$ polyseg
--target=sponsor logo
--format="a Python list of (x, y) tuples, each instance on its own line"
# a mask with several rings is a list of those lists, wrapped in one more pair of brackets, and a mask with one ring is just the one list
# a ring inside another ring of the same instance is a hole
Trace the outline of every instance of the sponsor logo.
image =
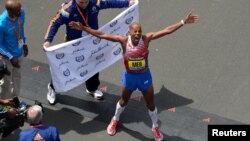
[(97, 38), (93, 40), (93, 44), (96, 45), (100, 43), (101, 41), (101, 39), (99, 38)]
[(130, 10), (122, 17), (125, 17), (129, 15), (130, 14), (135, 11), (135, 8)]
[(111, 34), (113, 34), (118, 31), (121, 27), (116, 27), (118, 28), (114, 28), (110, 33)]
[(126, 24), (130, 24), (133, 20), (133, 16), (131, 17), (126, 19), (125, 22)]
[(118, 20), (116, 20), (109, 25), (110, 27), (114, 27), (118, 22)]
[(77, 48), (79, 49), (74, 50), (72, 54), (82, 51), (86, 50), (84, 49), (86, 48), (79, 48), (81, 49)]
[(91, 56), (95, 54), (100, 51), (109, 46), (108, 41), (107, 44), (104, 45), (99, 47), (96, 49), (91, 51)]
[(67, 70), (63, 71), (63, 75), (66, 76), (66, 77), (70, 75), (70, 73), (69, 69), (65, 69)]
[(104, 53), (101, 54), (96, 57), (96, 61), (97, 60), (101, 59), (104, 55)]
[(81, 62), (84, 61), (85, 58), (84, 55), (79, 56), (75, 57), (75, 61), (77, 62)]
[(76, 46), (80, 45), (81, 41), (79, 41), (73, 44), (72, 45), (72, 46)]
[(65, 54), (63, 53), (58, 53), (60, 54), (56, 54), (56, 59), (59, 59), (57, 60), (64, 58)]
[(83, 64), (85, 65), (82, 65), (76, 68), (78, 69), (76, 69), (77, 71), (80, 70), (82, 68), (86, 67), (87, 66), (89, 65), (87, 64)]
[(149, 83), (149, 80), (145, 80), (147, 81), (144, 81), (144, 85), (145, 84)]
[(59, 64), (59, 68), (60, 67), (65, 64), (68, 64), (70, 62), (68, 61), (63, 61)]
[(84, 77), (87, 73), (88, 75), (88, 70), (86, 70), (80, 73), (81, 78), (82, 77)]
[(103, 59), (98, 61), (95, 66), (95, 67), (100, 64), (104, 62), (105, 62), (105, 58), (103, 58)]
[(121, 48), (119, 48), (112, 53), (115, 55), (119, 55), (121, 52)]
[(42, 140), (44, 140), (42, 136), (38, 133), (37, 133), (34, 138), (35, 141)]
[(71, 78), (65, 82), (65, 86), (66, 85), (71, 82), (77, 79), (75, 78)]

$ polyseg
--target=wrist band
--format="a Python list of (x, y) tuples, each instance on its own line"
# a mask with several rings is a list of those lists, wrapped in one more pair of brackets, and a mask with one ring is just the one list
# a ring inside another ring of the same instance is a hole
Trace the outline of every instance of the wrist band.
[(185, 24), (184, 21), (184, 20), (182, 20), (180, 21), (183, 26)]

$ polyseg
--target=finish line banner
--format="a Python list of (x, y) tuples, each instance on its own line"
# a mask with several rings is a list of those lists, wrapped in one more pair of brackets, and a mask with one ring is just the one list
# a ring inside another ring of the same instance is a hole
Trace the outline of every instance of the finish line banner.
[[(101, 71), (110, 66), (122, 58), (122, 49), (120, 43), (108, 41), (103, 39), (100, 39), (87, 33), (83, 31), (83, 37), (79, 39), (49, 47), (50, 48), (44, 48), (49, 62), (52, 81), (56, 92), (65, 92), (74, 88), (78, 86), (83, 83), (95, 74)], [(138, 2), (137, 2), (125, 10), (112, 20), (99, 29), (105, 33), (127, 35), (129, 24), (135, 21), (138, 22), (139, 20), (139, 13)]]

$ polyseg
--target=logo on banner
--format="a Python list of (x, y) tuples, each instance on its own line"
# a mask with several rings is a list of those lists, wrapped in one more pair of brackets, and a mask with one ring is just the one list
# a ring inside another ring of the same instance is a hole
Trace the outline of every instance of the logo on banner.
[(91, 51), (91, 56), (97, 53), (105, 48), (109, 46), (108, 41), (107, 44), (104, 45), (99, 47), (96, 49)]
[(104, 58), (100, 60), (96, 63), (95, 67), (102, 63), (106, 61), (106, 59)]
[(128, 24), (130, 24), (133, 20), (133, 16), (131, 17), (126, 19), (125, 23)]
[(110, 27), (114, 27), (118, 22), (118, 20), (116, 20), (109, 25)]
[(116, 27), (118, 28), (114, 28), (113, 31), (110, 32), (110, 34), (113, 34), (118, 31), (121, 27)]
[(104, 53), (101, 54), (96, 57), (96, 61), (97, 60), (101, 59), (104, 55)]
[(82, 42), (80, 41), (77, 42), (71, 45), (73, 46), (77, 46)]
[(115, 55), (119, 55), (121, 51), (121, 48), (119, 48), (112, 53)]
[(77, 71), (80, 70), (80, 69), (85, 67), (89, 65), (87, 64), (83, 64), (85, 65), (82, 65), (78, 67), (77, 66)]
[(61, 67), (61, 66), (69, 63), (69, 61), (61, 61), (63, 62), (59, 63), (59, 67)]
[(75, 76), (74, 78), (70, 78), (70, 79), (66, 81), (64, 85), (66, 86), (68, 83), (71, 83), (76, 80)]
[(67, 70), (63, 71), (63, 75), (66, 76), (66, 77), (70, 75), (70, 73), (69, 69), (65, 69)]
[(132, 14), (135, 10), (136, 9), (132, 9), (128, 11), (123, 17), (125, 17)]
[(78, 49), (74, 50), (72, 54), (82, 51), (86, 50), (84, 49), (86, 48), (79, 48), (81, 49), (77, 48)]
[(88, 70), (86, 70), (80, 73), (81, 78), (82, 77), (84, 77), (87, 73), (88, 75)]
[(75, 57), (76, 62), (80, 62), (84, 61), (85, 58), (84, 55), (79, 56)]
[(100, 43), (101, 41), (101, 39), (99, 38), (97, 38), (93, 40), (93, 44), (96, 45)]
[(60, 54), (56, 54), (56, 57), (58, 60), (64, 58), (65, 54), (63, 53), (58, 53)]

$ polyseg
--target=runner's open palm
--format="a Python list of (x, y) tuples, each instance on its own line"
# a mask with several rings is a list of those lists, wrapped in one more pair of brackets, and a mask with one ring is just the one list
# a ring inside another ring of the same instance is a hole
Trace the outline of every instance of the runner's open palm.
[(184, 19), (184, 23), (187, 24), (189, 24), (198, 22), (199, 18), (199, 16), (195, 14), (194, 13), (193, 15), (191, 11)]

